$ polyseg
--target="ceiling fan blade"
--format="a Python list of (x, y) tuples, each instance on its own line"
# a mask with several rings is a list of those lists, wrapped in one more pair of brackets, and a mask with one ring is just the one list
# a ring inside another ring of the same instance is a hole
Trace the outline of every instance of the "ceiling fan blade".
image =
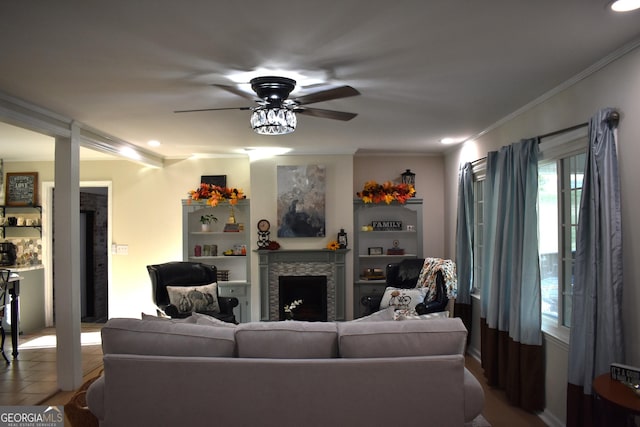
[(249, 100), (254, 100), (256, 99), (255, 95), (245, 92), (234, 86), (223, 85), (219, 84), (213, 84), (211, 85), (222, 89)]
[(335, 120), (348, 121), (352, 119), (358, 115), (355, 113), (336, 111), (323, 109), (311, 108), (295, 108), (294, 111), (296, 113), (315, 117), (333, 119)]
[(304, 95), (291, 100), (300, 105), (315, 103), (353, 96), (360, 95), (360, 92), (350, 86), (343, 86), (335, 88)]
[(175, 113), (181, 113), (198, 112), (211, 111), (232, 110), (250, 110), (253, 108), (251, 107), (231, 107), (227, 108), (213, 108), (199, 109), (183, 110), (179, 110), (173, 112)]

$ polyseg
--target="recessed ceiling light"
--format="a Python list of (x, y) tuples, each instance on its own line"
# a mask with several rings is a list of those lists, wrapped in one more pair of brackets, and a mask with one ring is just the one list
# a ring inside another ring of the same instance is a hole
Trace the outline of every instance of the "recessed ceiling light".
[(445, 137), (447, 138), (442, 138), (440, 141), (442, 144), (447, 145), (459, 143), (464, 141), (469, 137), (456, 137), (458, 138), (450, 137)]
[(640, 8), (640, 0), (618, 0), (613, 2), (610, 6), (613, 11), (620, 12), (626, 12), (634, 10)]
[(153, 147), (157, 147), (161, 145), (159, 141), (155, 140), (150, 140), (146, 143), (150, 146)]
[(290, 148), (280, 147), (248, 147), (244, 149), (244, 153), (248, 155), (251, 161), (259, 160), (273, 157), (286, 154), (292, 150)]

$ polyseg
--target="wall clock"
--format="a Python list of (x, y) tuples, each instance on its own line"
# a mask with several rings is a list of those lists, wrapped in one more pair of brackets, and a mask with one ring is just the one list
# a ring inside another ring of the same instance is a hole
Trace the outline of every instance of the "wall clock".
[(258, 232), (258, 248), (261, 249), (267, 248), (270, 242), (270, 225), (269, 221), (265, 219), (260, 219), (257, 224)]

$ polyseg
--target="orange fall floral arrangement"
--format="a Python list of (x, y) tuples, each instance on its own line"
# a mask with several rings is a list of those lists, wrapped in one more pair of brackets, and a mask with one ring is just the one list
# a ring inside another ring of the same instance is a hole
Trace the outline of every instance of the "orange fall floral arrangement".
[(237, 205), (238, 200), (247, 198), (241, 189), (222, 187), (211, 184), (201, 183), (198, 189), (189, 191), (188, 193), (191, 201), (195, 201), (206, 200), (206, 203), (211, 206), (216, 206), (221, 202), (226, 201), (231, 205)]
[(339, 241), (333, 240), (334, 241), (330, 241), (327, 245), (327, 249), (332, 250), (337, 250), (341, 247), (340, 246), (338, 242)]
[(404, 204), (408, 199), (415, 196), (415, 189), (413, 185), (404, 183), (396, 184), (388, 181), (383, 184), (378, 184), (375, 180), (366, 182), (363, 190), (356, 195), (365, 203), (380, 203), (384, 201), (387, 205), (394, 201)]

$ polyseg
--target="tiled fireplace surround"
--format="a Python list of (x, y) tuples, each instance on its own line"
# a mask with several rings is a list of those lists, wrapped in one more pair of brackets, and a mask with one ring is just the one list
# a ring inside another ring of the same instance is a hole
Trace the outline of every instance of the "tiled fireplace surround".
[(345, 320), (345, 291), (346, 275), (345, 262), (347, 249), (334, 251), (325, 249), (315, 250), (275, 250), (277, 251), (261, 250), (257, 251), (259, 259), (259, 270), (261, 321), (272, 321), (279, 320), (279, 276), (327, 276), (327, 315), (328, 321)]

